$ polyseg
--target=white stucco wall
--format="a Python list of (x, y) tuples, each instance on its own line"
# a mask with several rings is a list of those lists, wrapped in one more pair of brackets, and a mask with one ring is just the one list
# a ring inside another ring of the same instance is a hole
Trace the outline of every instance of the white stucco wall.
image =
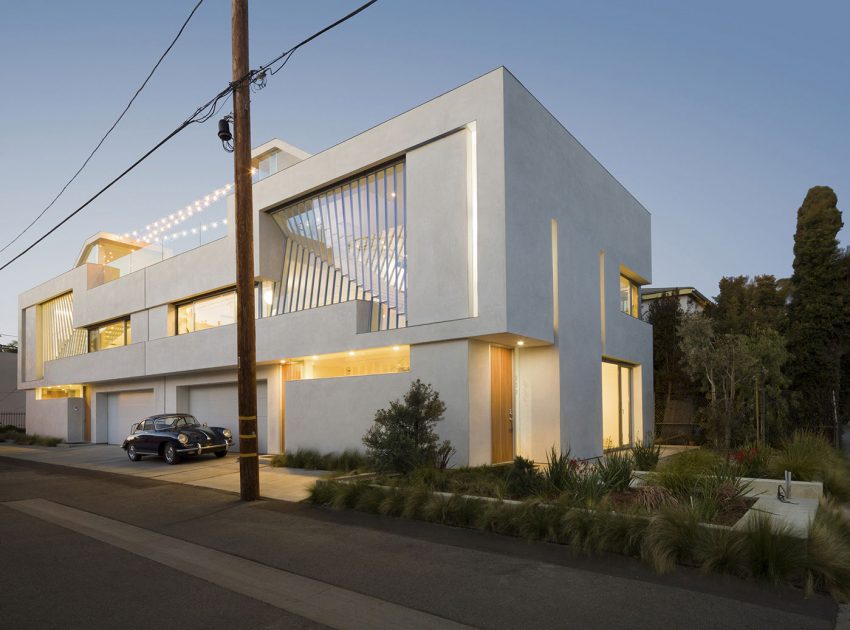
[(292, 451), (302, 448), (315, 448), (321, 451), (339, 451), (349, 447), (363, 451), (362, 437), (373, 423), (376, 410), (387, 407), (389, 402), (403, 397), (412, 382), (418, 378), (432, 385), (446, 405), (445, 419), (437, 425), (437, 430), (441, 438), (450, 440), (457, 451), (451, 464), (466, 464), (469, 460), (469, 395), (467, 367), (469, 344), (466, 340), (416, 346), (411, 349), (411, 371), (406, 373), (339, 378), (292, 381), (286, 383), (285, 410), (286, 449)]
[[(650, 215), (617, 180), (509, 73), (505, 73), (505, 157), (507, 224), (507, 302), (508, 330), (537, 339), (554, 333), (551, 235), (553, 218), (558, 224), (559, 388), (554, 380), (549, 381), (550, 394), (543, 393), (545, 380), (535, 379), (535, 388), (544, 401), (560, 395), (560, 444), (582, 458), (602, 453), (601, 394), (601, 360), (604, 356), (648, 367), (642, 373), (642, 411), (642, 431), (652, 427), (652, 353), (651, 326), (618, 311), (620, 265), (625, 266), (649, 282), (651, 275)], [(604, 286), (605, 328), (603, 332), (600, 310), (600, 252), (604, 252)], [(533, 423), (552, 409), (532, 405)]]

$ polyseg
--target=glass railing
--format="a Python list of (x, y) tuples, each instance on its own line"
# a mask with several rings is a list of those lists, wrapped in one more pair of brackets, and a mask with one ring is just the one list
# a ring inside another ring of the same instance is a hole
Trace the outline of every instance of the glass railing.
[(147, 236), (152, 242), (137, 241), (131, 234), (119, 238), (129, 246), (140, 248), (103, 263), (98, 263), (105, 258), (94, 248), (88, 262), (97, 266), (97, 271), (89, 274), (89, 289), (99, 286), (173, 257), (185, 253), (227, 236), (227, 220), (224, 215), (227, 209), (221, 206), (215, 214), (208, 212), (187, 217), (171, 227), (161, 230), (154, 236)]

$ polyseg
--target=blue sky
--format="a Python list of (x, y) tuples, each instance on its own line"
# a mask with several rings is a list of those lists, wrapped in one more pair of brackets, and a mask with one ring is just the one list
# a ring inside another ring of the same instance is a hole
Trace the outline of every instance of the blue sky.
[[(850, 197), (850, 88), (850, 2), (518, 2), (474, 0), (382, 0), (365, 13), (300, 51), (253, 101), (253, 144), (276, 136), (314, 153), (503, 64), (653, 213), (653, 283), (657, 285), (692, 285), (713, 296), (721, 275), (790, 274), (796, 211), (810, 185), (831, 185), (843, 206)], [(46, 205), (112, 122), (187, 15), (195, 0), (63, 3), (34, 0), (4, 3), (0, 35), (0, 76), (5, 89), (2, 101), (3, 149), (0, 153), (0, 238), (4, 243)], [(0, 333), (15, 333), (17, 294), (70, 268), (84, 239), (99, 230), (121, 232), (135, 229), (232, 180), (231, 156), (221, 151), (214, 122), (188, 129), (34, 251), (0, 274)], [(83, 174), (29, 236), (34, 237), (87, 198), (223, 86), (230, 78), (230, 2), (206, 0), (144, 93)], [(355, 7), (356, 1), (255, 0), (251, 5), (251, 60), (254, 67)], [(844, 245), (850, 242), (847, 228), (840, 234)]]

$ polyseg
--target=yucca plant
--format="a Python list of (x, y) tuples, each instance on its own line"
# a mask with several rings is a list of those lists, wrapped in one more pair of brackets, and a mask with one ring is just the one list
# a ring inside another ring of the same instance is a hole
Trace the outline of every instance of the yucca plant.
[(547, 466), (544, 475), (549, 486), (555, 490), (560, 491), (566, 490), (572, 473), (576, 464), (571, 458), (570, 450), (558, 454), (553, 446), (547, 456)]
[(635, 468), (641, 471), (650, 471), (655, 469), (659, 461), (661, 449), (659, 445), (654, 444), (652, 441), (644, 442), (638, 440), (631, 450)]
[(596, 465), (596, 469), (605, 488), (610, 491), (624, 491), (628, 488), (632, 478), (633, 468), (633, 461), (628, 453), (619, 451), (614, 451), (603, 457)]

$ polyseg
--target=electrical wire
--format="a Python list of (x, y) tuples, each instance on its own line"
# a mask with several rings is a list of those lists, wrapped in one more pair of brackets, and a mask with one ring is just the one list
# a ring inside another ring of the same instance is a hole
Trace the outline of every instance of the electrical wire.
[(0, 267), (1, 272), (25, 255), (89, 205), (165, 144), (193, 123), (204, 123), (216, 115), (223, 107), (232, 93), (246, 81), (252, 82), (269, 71), (270, 66), (283, 60), (283, 62), (274, 72), (278, 72), (288, 61), (296, 50), (363, 11), (378, 0), (371, 0), (345, 16), (300, 42), (257, 70), (252, 70), (238, 80), (232, 82), (225, 88), (198, 108), (183, 122), (89, 199), (19, 253)]
[(168, 54), (182, 34), (189, 22), (204, 0), (199, 0), (196, 4), (169, 45), (162, 54), (145, 79), (136, 91), (119, 116), (106, 132), (79, 168), (65, 184), (53, 199), (22, 231), (0, 249), (0, 254), (22, 237), (57, 201), (85, 168), (95, 154), (126, 114), (136, 99), (148, 83), (164, 59)]

